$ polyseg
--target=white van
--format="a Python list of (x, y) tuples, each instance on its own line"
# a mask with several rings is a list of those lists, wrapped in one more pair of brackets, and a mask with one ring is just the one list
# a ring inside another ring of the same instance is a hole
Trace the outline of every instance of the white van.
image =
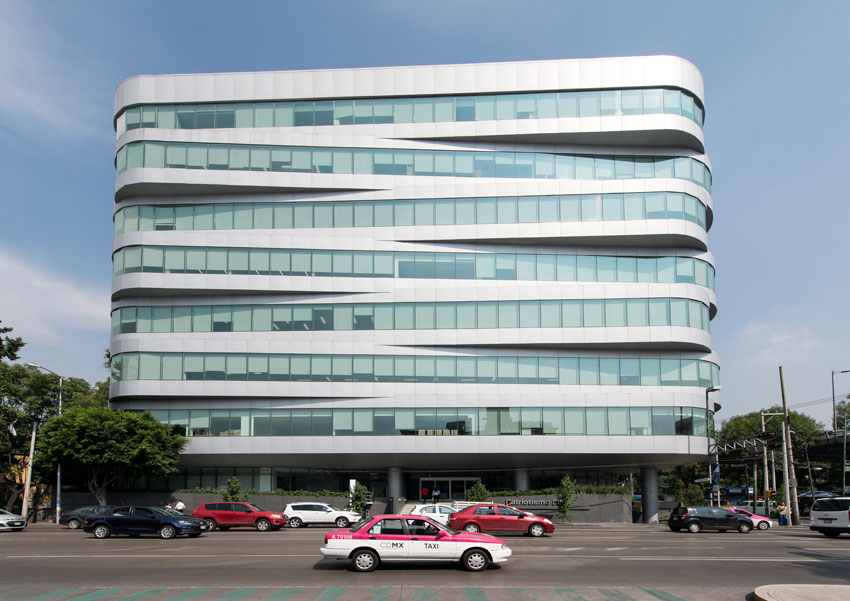
[(821, 533), (830, 538), (837, 538), (842, 532), (850, 534), (850, 497), (836, 497), (827, 499), (820, 499), (815, 502), (811, 511), (810, 529)]

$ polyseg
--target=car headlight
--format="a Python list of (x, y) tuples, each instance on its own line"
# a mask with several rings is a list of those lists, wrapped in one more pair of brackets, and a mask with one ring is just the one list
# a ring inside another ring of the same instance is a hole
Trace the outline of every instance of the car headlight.
[(275, 519), (282, 519), (282, 515), (280, 514), (271, 514), (271, 517)]
[(504, 550), (508, 549), (508, 545), (506, 544), (502, 544), (501, 547), (502, 550)]
[(552, 524), (552, 522), (548, 519), (544, 519), (543, 521), (548, 524)]

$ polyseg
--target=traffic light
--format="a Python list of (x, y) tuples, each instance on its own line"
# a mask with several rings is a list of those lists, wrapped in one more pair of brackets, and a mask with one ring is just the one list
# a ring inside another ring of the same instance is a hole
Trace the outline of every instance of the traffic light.
[(775, 491), (773, 490), (767, 490), (765, 492), (768, 499), (773, 499), (775, 495)]

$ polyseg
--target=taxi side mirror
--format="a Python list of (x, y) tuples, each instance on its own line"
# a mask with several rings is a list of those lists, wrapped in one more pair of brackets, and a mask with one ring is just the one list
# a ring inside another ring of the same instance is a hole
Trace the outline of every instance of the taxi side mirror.
[(437, 539), (443, 538), (443, 537), (447, 536), (447, 533), (446, 532), (442, 530), (438, 530), (436, 534), (435, 535)]

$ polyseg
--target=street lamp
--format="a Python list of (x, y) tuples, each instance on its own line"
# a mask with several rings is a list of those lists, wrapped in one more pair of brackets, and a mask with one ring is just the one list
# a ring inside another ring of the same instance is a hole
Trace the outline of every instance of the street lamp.
[[(56, 497), (56, 511), (55, 518), (57, 526), (60, 522), (61, 510), (61, 462), (57, 466)], [(59, 390), (58, 401), (59, 403), (58, 412), (60, 416), (62, 412), (62, 383), (64, 378), (60, 375), (52, 370), (43, 366), (29, 362), (27, 366), (43, 370), (52, 374), (59, 378)]]
[(842, 490), (841, 492), (842, 496), (846, 494), (846, 483), (847, 461), (847, 417), (846, 413), (844, 418), (843, 435), (843, 442), (842, 465)]
[(832, 394), (833, 416), (833, 431), (837, 431), (837, 421), (836, 404), (835, 387), (835, 383), (834, 378), (836, 374), (843, 374), (850, 373), (850, 370), (845, 370), (841, 371), (831, 370), (832, 388)]
[[(709, 500), (711, 505), (713, 506), (712, 494), (712, 488), (714, 485), (713, 471), (712, 471), (710, 447), (710, 430), (709, 425), (710, 421), (709, 417), (710, 413), (709, 404), (709, 393), (721, 390), (721, 385), (705, 388), (706, 411), (705, 422), (707, 445), (707, 458), (709, 481)], [(718, 490), (718, 506), (720, 506), (719, 493), (719, 487)]]

